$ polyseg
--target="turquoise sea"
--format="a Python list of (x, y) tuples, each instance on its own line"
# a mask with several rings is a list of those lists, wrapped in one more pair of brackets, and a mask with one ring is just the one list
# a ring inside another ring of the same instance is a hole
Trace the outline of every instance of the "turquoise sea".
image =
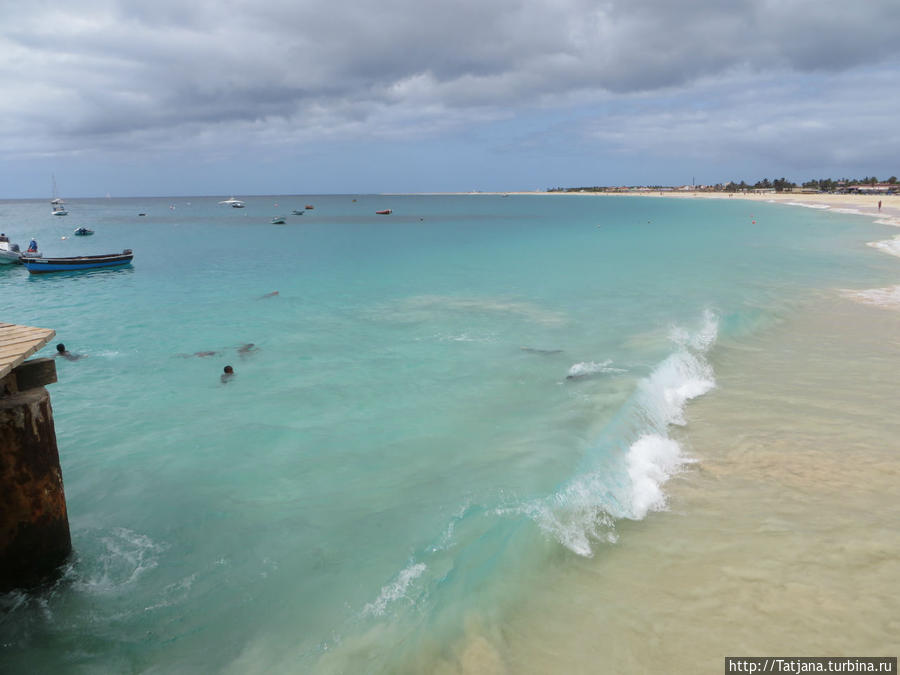
[[(581, 560), (599, 561), (667, 508), (667, 482), (693, 461), (680, 438), (693, 398), (716, 396), (717, 355), (790, 320), (796, 309), (835, 289), (867, 289), (897, 282), (897, 261), (865, 244), (892, 236), (889, 228), (858, 216), (748, 201), (533, 195), (247, 197), (244, 210), (218, 205), (221, 198), (69, 199), (69, 217), (53, 217), (45, 201), (0, 201), (0, 228), (24, 249), (33, 236), (47, 257), (135, 250), (131, 268), (32, 277), (21, 267), (0, 270), (1, 321), (53, 328), (58, 336), (40, 355), (51, 356), (57, 341), (87, 358), (57, 362), (58, 382), (50, 386), (75, 555), (58, 583), (40, 593), (0, 595), (0, 672), (177, 673), (434, 672), (430, 664), (454, 662), (453, 648), (473, 626), (488, 635), (501, 633), (535, 588), (552, 583), (554, 569)], [(308, 205), (316, 207), (277, 226), (270, 219)], [(93, 237), (69, 236), (80, 225), (96, 230)], [(220, 382), (224, 365), (234, 366), (234, 379)]]

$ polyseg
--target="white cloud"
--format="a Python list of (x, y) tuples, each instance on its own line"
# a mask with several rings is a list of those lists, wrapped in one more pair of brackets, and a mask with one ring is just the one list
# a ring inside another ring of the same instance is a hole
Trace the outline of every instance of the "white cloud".
[[(709, 154), (713, 137), (727, 148), (741, 147), (739, 129), (753, 128), (757, 145), (770, 142), (776, 155), (790, 137), (825, 139), (851, 111), (843, 97), (847, 85), (841, 74), (881, 70), (895, 77), (900, 46), (892, 32), (900, 22), (900, 2), (877, 0), (852, 6), (827, 0), (761, 0), (672, 2), (668, 0), (508, 0), (443, 3), (414, 0), (353, 1), (341, 0), (247, 0), (199, 1), (73, 0), (67, 3), (4, 1), (0, 42), (0, 77), (5, 84), (1, 104), (0, 161), (53, 153), (165, 152), (167, 147), (203, 151), (238, 135), (258, 142), (305, 143), (312, 139), (392, 139), (438, 137), (471, 125), (517, 118), (531, 111), (600, 102), (612, 115), (605, 123), (595, 123), (589, 136), (620, 150), (668, 147), (670, 153)], [(882, 111), (896, 103), (896, 87), (882, 81), (877, 101), (860, 107), (868, 123), (890, 132)], [(816, 81), (824, 91), (779, 91), (777, 108), (770, 97), (779, 78), (801, 87)], [(741, 88), (746, 82), (763, 98), (741, 109)], [(669, 102), (669, 110), (640, 110), (640, 101), (653, 102)], [(720, 108), (716, 111), (696, 107), (705, 96)], [(725, 99), (709, 82), (729, 90)], [(842, 154), (831, 138), (832, 156)]]

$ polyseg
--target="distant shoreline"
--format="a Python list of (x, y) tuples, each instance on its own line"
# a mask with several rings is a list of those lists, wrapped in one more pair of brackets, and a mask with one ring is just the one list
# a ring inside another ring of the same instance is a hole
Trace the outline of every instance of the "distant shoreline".
[[(505, 196), (549, 196), (590, 198), (595, 197), (651, 197), (655, 198), (741, 200), (766, 203), (778, 203), (799, 207), (816, 208), (838, 212), (876, 217), (883, 224), (900, 227), (900, 195), (841, 194), (785, 192), (777, 193), (741, 193), (694, 191), (676, 191), (642, 190), (625, 192), (615, 191), (565, 192), (528, 191), (474, 192), (386, 193), (383, 196), (402, 196), (406, 194), (410, 196)], [(881, 201), (881, 210), (877, 207)]]

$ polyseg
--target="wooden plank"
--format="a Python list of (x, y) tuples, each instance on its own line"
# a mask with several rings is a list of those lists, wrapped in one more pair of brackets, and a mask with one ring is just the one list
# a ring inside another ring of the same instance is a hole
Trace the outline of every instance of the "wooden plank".
[(45, 345), (39, 340), (32, 340), (18, 345), (7, 347), (0, 347), (0, 359), (5, 360), (10, 360), (15, 359), (17, 355), (29, 352), (29, 355), (35, 351), (43, 347)]
[(27, 358), (37, 352), (53, 339), (56, 334), (54, 330), (13, 324), (0, 323), (0, 378), (5, 377), (16, 367), (23, 363)]
[(16, 346), (38, 341), (46, 343), (52, 335), (45, 333), (33, 333), (4, 338), (0, 330), (0, 348), (14, 349)]
[(44, 339), (45, 335), (31, 333), (17, 336), (14, 336), (7, 338), (0, 336), (0, 348), (5, 347), (12, 347), (18, 344)]
[(47, 329), (37, 329), (33, 327), (21, 326), (9, 326), (7, 327), (0, 327), (0, 332), (5, 337), (21, 335), (32, 335), (43, 334)]

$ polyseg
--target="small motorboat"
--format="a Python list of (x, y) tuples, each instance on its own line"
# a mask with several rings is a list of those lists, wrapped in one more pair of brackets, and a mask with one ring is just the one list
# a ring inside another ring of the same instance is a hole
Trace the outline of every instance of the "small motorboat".
[(4, 234), (0, 233), (0, 265), (9, 264), (19, 264), (21, 255), (18, 245), (10, 243), (7, 236)]
[(296, 209), (292, 211), (292, 215), (303, 215), (305, 211)]
[(305, 209), (308, 210), (313, 210), (315, 206), (308, 204), (306, 206), (305, 204)]
[(74, 232), (74, 236), (89, 236), (94, 234), (94, 231), (84, 227), (78, 227)]
[(234, 208), (244, 208), (245, 204), (241, 200), (235, 199), (232, 195), (229, 199), (218, 202), (221, 205), (228, 205)]
[(283, 216), (278, 216), (274, 218), (273, 218), (271, 222), (271, 224), (285, 224), (286, 220)]
[(389, 215), (393, 214), (391, 209), (386, 209), (384, 210), (379, 210), (375, 212), (378, 215)]
[(61, 258), (31, 258), (23, 257), (22, 262), (30, 273), (41, 273), (75, 271), (123, 266), (130, 264), (133, 258), (133, 253), (131, 249), (126, 249), (120, 254), (110, 254), (87, 256), (81, 256)]

